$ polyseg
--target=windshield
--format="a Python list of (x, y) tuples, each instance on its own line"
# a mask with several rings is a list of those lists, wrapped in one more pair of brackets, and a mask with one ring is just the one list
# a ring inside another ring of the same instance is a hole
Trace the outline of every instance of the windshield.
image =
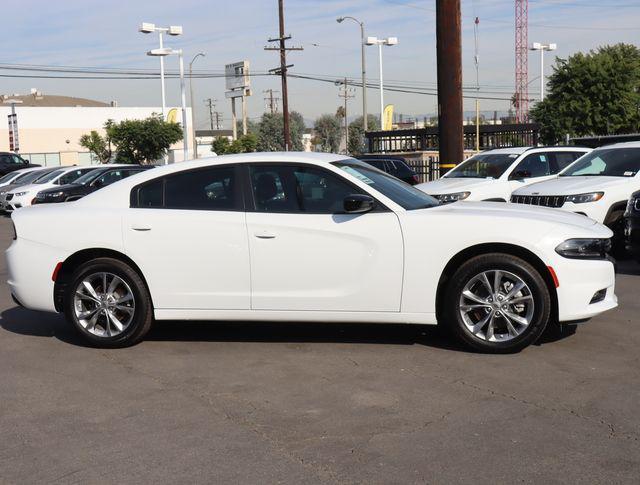
[(473, 156), (460, 164), (445, 175), (446, 178), (499, 178), (511, 165), (520, 155), (516, 153), (502, 153), (498, 154), (486, 153), (481, 153)]
[(14, 172), (11, 172), (0, 178), (0, 183), (4, 183), (9, 181), (20, 176), (20, 175)]
[(34, 181), (34, 183), (39, 184), (47, 183), (48, 182), (52, 180), (64, 172), (64, 169), (58, 169), (60, 170), (55, 170), (38, 179)]
[(98, 177), (106, 171), (106, 169), (101, 169), (103, 170), (97, 169), (99, 170), (94, 170), (90, 171), (79, 177), (71, 183), (75, 184), (84, 185), (88, 184)]
[(607, 148), (596, 150), (582, 157), (577, 161), (562, 172), (559, 176), (601, 176), (632, 177), (636, 175), (640, 169), (640, 148)]
[(45, 171), (35, 170), (37, 171), (32, 171), (21, 175), (16, 179), (12, 182), (16, 184), (20, 183), (25, 184), (29, 184), (41, 177), (42, 177), (49, 173), (49, 171)]
[(352, 159), (332, 163), (336, 166), (361, 181), (365, 183), (407, 210), (413, 210), (433, 207), (438, 205), (439, 203), (436, 199), (400, 180), (365, 163)]

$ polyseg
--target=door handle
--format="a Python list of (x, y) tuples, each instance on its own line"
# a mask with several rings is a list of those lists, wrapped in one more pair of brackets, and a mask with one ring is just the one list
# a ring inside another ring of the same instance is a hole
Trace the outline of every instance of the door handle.
[(261, 239), (272, 239), (276, 238), (276, 235), (274, 233), (267, 231), (263, 231), (254, 234), (255, 237)]
[(136, 231), (143, 232), (152, 230), (150, 226), (137, 225), (132, 225), (131, 228)]

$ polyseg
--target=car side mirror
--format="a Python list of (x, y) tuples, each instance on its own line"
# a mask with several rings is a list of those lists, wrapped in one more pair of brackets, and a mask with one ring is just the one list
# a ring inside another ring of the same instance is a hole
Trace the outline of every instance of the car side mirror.
[(531, 177), (531, 173), (529, 171), (525, 170), (517, 170), (512, 174), (512, 178), (518, 180), (529, 178)]
[(370, 211), (374, 208), (375, 204), (374, 198), (368, 195), (362, 194), (352, 194), (345, 197), (344, 202), (344, 210), (346, 213), (353, 214), (365, 213)]

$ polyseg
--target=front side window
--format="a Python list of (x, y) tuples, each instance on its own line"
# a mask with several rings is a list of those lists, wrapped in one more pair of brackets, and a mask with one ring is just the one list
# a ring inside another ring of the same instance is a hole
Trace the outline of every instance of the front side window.
[(303, 165), (261, 165), (253, 165), (250, 169), (251, 183), (254, 195), (255, 207), (258, 212), (282, 212), (328, 214), (340, 213), (344, 211), (344, 199), (349, 195), (360, 192), (357, 188), (326, 170), (311, 166)]
[(87, 170), (77, 169), (75, 170), (71, 170), (66, 173), (60, 177), (56, 183), (60, 185), (64, 185), (72, 183), (75, 181), (88, 171)]
[(48, 173), (39, 177), (34, 180), (34, 183), (39, 184), (43, 184), (52, 181), (65, 172), (64, 171), (63, 169), (59, 169)]
[(496, 179), (502, 176), (505, 172), (513, 163), (519, 155), (516, 153), (481, 153), (471, 157), (454, 168), (445, 175), (446, 178), (491, 178)]
[(632, 177), (636, 175), (640, 169), (640, 148), (607, 148), (596, 150), (584, 156), (577, 161), (560, 174), (560, 176), (601, 176)]
[(181, 172), (156, 179), (134, 188), (132, 203), (133, 207), (193, 210), (210, 210), (225, 211), (238, 210), (242, 207), (240, 192), (237, 182), (235, 166), (219, 166)]
[(433, 207), (438, 205), (439, 203), (436, 199), (406, 183), (384, 172), (378, 170), (354, 159), (348, 159), (343, 161), (333, 162), (333, 164), (344, 171), (395, 202), (406, 210), (413, 210)]
[(122, 170), (112, 170), (103, 174), (96, 179), (94, 183), (95, 187), (104, 187), (109, 185), (120, 180), (125, 177), (125, 172)]
[(584, 152), (554, 152), (553, 154), (558, 170), (561, 171), (568, 167), (572, 163), (580, 157), (584, 155)]
[(526, 156), (516, 167), (511, 176), (515, 178), (521, 179), (532, 178), (550, 175), (552, 172), (550, 165), (549, 155), (545, 153), (534, 153)]

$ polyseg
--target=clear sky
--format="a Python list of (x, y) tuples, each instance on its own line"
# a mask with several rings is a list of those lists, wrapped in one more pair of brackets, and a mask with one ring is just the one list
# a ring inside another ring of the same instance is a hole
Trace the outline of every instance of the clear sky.
[[(194, 69), (221, 72), (226, 63), (248, 59), (254, 72), (263, 72), (279, 64), (277, 53), (263, 51), (267, 38), (278, 35), (277, 0), (179, 0), (100, 0), (23, 0), (3, 3), (3, 37), (0, 64), (27, 64), (138, 69), (158, 68), (159, 60), (145, 56), (146, 51), (157, 46), (157, 37), (136, 32), (141, 21), (183, 25), (184, 35), (167, 41), (169, 46), (184, 49), (187, 60), (200, 51), (206, 52), (206, 57), (197, 60)], [(353, 22), (335, 23), (336, 16), (351, 15), (365, 22), (367, 34), (381, 37), (398, 36), (399, 45), (384, 49), (384, 75), (387, 82), (434, 89), (436, 81), (435, 44), (435, 0), (285, 0), (286, 31), (293, 36), (291, 45), (303, 46), (304, 51), (290, 53), (288, 60), (293, 74), (309, 74), (332, 78), (360, 76), (359, 27)], [(637, 43), (640, 39), (640, 0), (529, 0), (529, 42), (558, 43), (556, 55), (563, 57), (604, 44), (622, 42)], [(463, 20), (463, 73), (465, 86), (475, 85), (473, 20), (479, 16), (480, 85), (486, 97), (509, 98), (514, 86), (514, 0), (462, 0)], [(160, 106), (159, 80), (84, 80), (16, 78), (0, 77), (1, 93), (23, 93), (34, 87), (46, 93), (85, 97), (106, 101), (115, 100), (126, 106)], [(301, 111), (309, 121), (323, 113), (334, 112), (339, 104), (338, 89), (333, 84), (301, 79), (290, 79), (290, 109)], [(194, 84), (198, 128), (206, 128), (209, 122), (203, 98), (218, 98), (226, 128), (230, 115), (229, 102), (224, 99), (224, 81), (220, 79), (197, 79)], [(436, 96), (387, 92), (384, 102), (396, 104), (396, 112), (413, 115), (435, 112)], [(260, 76), (252, 79), (254, 95), (249, 99), (249, 116), (257, 119), (264, 110), (263, 90), (270, 88), (279, 89), (279, 78)], [(539, 53), (530, 52), (531, 97), (538, 97)], [(368, 80), (378, 82), (377, 48), (367, 47)], [(167, 84), (168, 104), (179, 104), (179, 84), (171, 79)], [(482, 101), (482, 110), (508, 110), (508, 100)], [(378, 112), (378, 91), (369, 90), (370, 113)], [(357, 88), (355, 98), (350, 104), (351, 113), (361, 113), (360, 92)], [(0, 76), (39, 74), (0, 68)], [(549, 74), (554, 56), (548, 54), (545, 71)], [(168, 68), (177, 68), (177, 58), (167, 60)], [(464, 109), (473, 110), (473, 99), (466, 99)]]

